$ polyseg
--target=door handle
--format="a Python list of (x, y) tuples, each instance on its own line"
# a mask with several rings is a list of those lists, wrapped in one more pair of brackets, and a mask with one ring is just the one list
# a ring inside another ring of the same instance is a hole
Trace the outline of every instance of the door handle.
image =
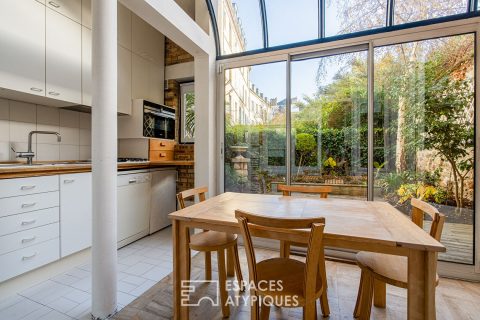
[(37, 186), (33, 185), (23, 185), (25, 186), (21, 186), (20, 189), (23, 190), (30, 190), (35, 188)]
[(36, 202), (31, 202), (33, 203), (25, 203), (21, 205), (22, 208), (26, 208), (35, 206), (36, 204)]
[(42, 92), (43, 90), (39, 88), (35, 87), (31, 87), (30, 90), (36, 92)]
[(60, 5), (52, 1), (47, 2), (52, 6), (56, 8), (59, 8), (60, 6)]
[(64, 184), (67, 184), (72, 183), (76, 180), (72, 179), (65, 179), (64, 182)]
[(49, 94), (50, 95), (55, 96), (59, 96), (60, 94), (60, 93), (52, 91), (48, 92)]

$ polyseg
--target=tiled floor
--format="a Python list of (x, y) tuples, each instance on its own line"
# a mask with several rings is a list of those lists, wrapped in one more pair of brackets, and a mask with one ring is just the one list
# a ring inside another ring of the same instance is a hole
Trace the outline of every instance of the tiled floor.
[[(91, 299), (91, 264), (87, 263), (52, 278), (0, 302), (0, 319), (17, 320), (52, 320), (75, 319), (90, 319)], [(172, 257), (171, 228), (167, 228), (148, 237), (139, 240), (123, 248), (118, 251), (118, 306), (120, 310), (150, 288), (160, 280), (172, 272)]]

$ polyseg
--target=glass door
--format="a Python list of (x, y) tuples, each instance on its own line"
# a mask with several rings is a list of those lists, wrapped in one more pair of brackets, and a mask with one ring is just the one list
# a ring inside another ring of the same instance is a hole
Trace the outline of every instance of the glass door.
[(333, 187), (331, 196), (367, 199), (368, 145), (368, 127), (367, 118), (368, 106), (367, 83), (368, 76), (367, 71), (368, 55), (366, 49), (361, 51), (322, 55), (316, 58), (314, 53), (305, 57), (292, 57), (291, 72), (291, 184), (306, 185), (324, 185)]
[[(387, 201), (406, 214), (410, 212), (409, 202), (412, 197), (419, 198), (430, 203), (447, 217), (442, 236), (442, 242), (447, 248), (447, 252), (439, 255), (440, 260), (465, 264), (474, 264), (474, 204), (475, 183), (474, 179), (475, 147), (475, 63), (475, 34), (470, 34), (460, 35), (398, 44), (374, 48), (374, 81), (375, 104), (374, 113), (374, 200)], [(426, 222), (425, 229), (430, 226)]]

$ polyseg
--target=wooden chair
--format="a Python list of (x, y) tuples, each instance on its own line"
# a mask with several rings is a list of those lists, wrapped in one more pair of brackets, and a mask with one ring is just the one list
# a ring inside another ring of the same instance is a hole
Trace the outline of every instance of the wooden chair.
[[(277, 188), (278, 191), (282, 191), (283, 196), (291, 196), (291, 192), (302, 193), (315, 194), (319, 194), (321, 198), (327, 198), (328, 194), (332, 192), (332, 187), (328, 186), (315, 186), (293, 185), (278, 185)], [(280, 251), (281, 257), (289, 258), (290, 252), (290, 248), (292, 245), (296, 246), (305, 247), (305, 244), (287, 242), (282, 240), (280, 243)]]
[[(360, 252), (356, 254), (357, 263), (361, 269), (361, 276), (358, 294), (354, 313), (354, 317), (362, 319), (370, 319), (373, 295), (374, 306), (386, 308), (386, 284), (388, 284), (406, 289), (408, 281), (408, 262), (407, 257), (376, 253), (366, 252)], [(432, 221), (429, 234), (438, 241), (440, 241), (445, 219), (444, 215), (438, 212), (436, 208), (425, 202), (412, 198), (411, 203), (412, 207), (411, 218), (413, 222), (423, 229), (424, 215), (430, 216)], [(438, 285), (439, 278), (437, 273), (436, 284)]]
[[(235, 215), (239, 223), (244, 241), (249, 270), (249, 282), (253, 284), (250, 295), (252, 304), (251, 311), (251, 319), (268, 319), (270, 310), (270, 302), (279, 307), (303, 307), (304, 319), (316, 319), (316, 300), (320, 298), (321, 309), (324, 317), (330, 314), (326, 289), (326, 272), (319, 272), (319, 265), (325, 270), (324, 248), (323, 244), (324, 218), (278, 218), (256, 215), (238, 210), (236, 210)], [(250, 233), (251, 228), (259, 228), (265, 231), (280, 231), (292, 233), (297, 232), (307, 232), (303, 230), (294, 230), (310, 228), (310, 233), (306, 261), (305, 263), (297, 260), (281, 257), (264, 260), (257, 263)], [(274, 282), (281, 281), (282, 290), (274, 290), (281, 288), (277, 286), (269, 287), (270, 280)], [(298, 301), (298, 305), (292, 305), (293, 298)], [(261, 308), (259, 298), (263, 301)]]
[[(222, 313), (224, 317), (228, 317), (230, 312), (229, 307), (226, 303), (228, 295), (226, 288), (226, 275), (232, 276), (236, 274), (241, 291), (244, 291), (243, 281), (238, 252), (237, 235), (214, 231), (203, 230), (203, 232), (190, 235), (189, 232), (187, 242), (189, 245), (189, 257), (191, 257), (190, 250), (200, 251), (205, 253), (205, 279), (210, 281), (212, 277), (211, 258), (211, 252), (217, 251), (218, 268), (220, 292), (220, 297), (222, 304)], [(205, 201), (206, 197), (205, 195), (208, 191), (207, 186), (194, 189), (187, 190), (177, 194), (177, 198), (181, 209), (186, 208), (185, 201), (186, 198), (198, 196), (200, 202)], [(189, 258), (187, 267), (189, 276), (191, 271), (191, 260)], [(227, 270), (225, 264), (225, 250), (228, 256), (227, 263)]]

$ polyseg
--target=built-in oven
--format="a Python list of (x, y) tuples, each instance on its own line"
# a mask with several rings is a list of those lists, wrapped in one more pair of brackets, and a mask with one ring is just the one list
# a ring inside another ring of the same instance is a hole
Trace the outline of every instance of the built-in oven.
[(175, 109), (171, 108), (167, 106), (158, 104), (144, 100), (143, 103), (143, 136), (148, 138), (175, 139)]

